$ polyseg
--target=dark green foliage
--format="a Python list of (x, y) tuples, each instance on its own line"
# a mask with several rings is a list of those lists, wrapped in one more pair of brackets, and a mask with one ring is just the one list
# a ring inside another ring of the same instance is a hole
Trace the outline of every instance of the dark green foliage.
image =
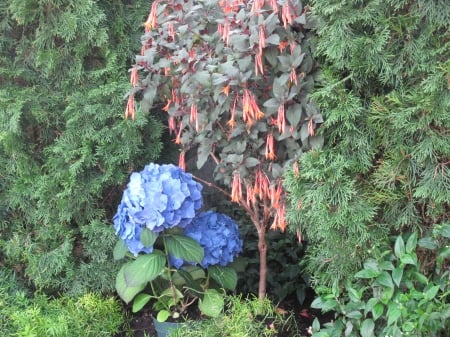
[[(267, 280), (267, 296), (276, 304), (281, 302), (288, 303), (292, 305), (301, 305), (305, 300), (306, 293), (308, 288), (308, 278), (301, 263), (304, 254), (305, 246), (298, 242), (297, 238), (289, 233), (282, 233), (279, 231), (276, 230), (267, 232), (267, 244), (268, 248), (267, 263), (268, 267)], [(243, 252), (234, 264), (239, 271), (238, 291), (241, 293), (254, 293), (258, 286), (259, 272), (257, 237), (249, 221), (241, 216), (240, 219), (244, 248)]]
[[(0, 5), (0, 236), (1, 258), (5, 267), (13, 268), (39, 288), (79, 293), (88, 289), (101, 291), (113, 289), (117, 269), (111, 254), (116, 239), (110, 223), (129, 172), (156, 159), (160, 150), (161, 126), (156, 120), (140, 114), (135, 121), (125, 120), (123, 97), (129, 87), (127, 76), (130, 54), (139, 47), (138, 33), (143, 11), (149, 6), (145, 1), (104, 1), (100, 3), (86, 0), (68, 1), (28, 1), (8, 0)], [(135, 40), (122, 37), (134, 36)]]
[(291, 172), (286, 181), (286, 187), (291, 193), (290, 221), (293, 229), (302, 226), (309, 242), (308, 268), (318, 283), (330, 284), (335, 280), (343, 280), (359, 268), (367, 255), (368, 249), (391, 233), (424, 231), (448, 220), (450, 196), (450, 144), (448, 140), (450, 124), (450, 37), (449, 33), (450, 7), (442, 1), (312, 1), (313, 12), (318, 22), (317, 55), (323, 63), (323, 77), (313, 96), (325, 118), (319, 133), (325, 136), (324, 150), (311, 152), (301, 157), (299, 173)]

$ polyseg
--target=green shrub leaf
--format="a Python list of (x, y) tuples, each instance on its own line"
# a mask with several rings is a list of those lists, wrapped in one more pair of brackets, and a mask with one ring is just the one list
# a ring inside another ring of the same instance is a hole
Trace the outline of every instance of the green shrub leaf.
[(151, 295), (142, 293), (140, 294), (138, 294), (134, 299), (132, 308), (132, 312), (135, 313), (139, 311), (148, 303), (151, 298)]
[(376, 279), (378, 283), (386, 287), (390, 288), (394, 288), (394, 284), (393, 284), (391, 276), (388, 272), (384, 271), (383, 271)]
[(380, 272), (374, 269), (363, 269), (355, 274), (355, 277), (360, 278), (372, 278), (377, 277), (380, 273)]
[(233, 290), (236, 288), (237, 282), (237, 275), (235, 270), (231, 268), (227, 267), (215, 266), (211, 266), (208, 268), (208, 272), (211, 278), (215, 280), (222, 287), (226, 289)]
[(152, 252), (154, 253), (138, 256), (134, 261), (127, 265), (124, 271), (124, 275), (127, 286), (132, 287), (138, 286), (146, 283), (154, 279), (163, 272), (165, 265), (166, 260), (164, 256), (156, 251)]
[(401, 258), (405, 253), (405, 245), (402, 237), (400, 236), (398, 236), (395, 242), (394, 248), (394, 252), (396, 256), (396, 257)]
[(153, 245), (158, 237), (159, 236), (158, 233), (156, 233), (152, 231), (147, 228), (144, 228), (141, 233), (140, 238), (141, 243), (147, 248), (153, 246)]
[(204, 251), (200, 244), (193, 239), (182, 235), (171, 234), (166, 236), (166, 245), (169, 252), (177, 258), (181, 258), (187, 261), (200, 263), (204, 256)]
[(140, 292), (144, 289), (146, 284), (145, 283), (138, 285), (134, 287), (128, 286), (126, 282), (125, 281), (125, 270), (130, 263), (123, 265), (119, 271), (116, 277), (116, 285), (115, 283), (116, 290), (121, 299), (126, 303), (130, 303), (133, 298)]
[(123, 258), (128, 250), (128, 249), (123, 240), (118, 240), (113, 250), (113, 256), (114, 260), (119, 260)]
[(424, 237), (419, 240), (418, 243), (419, 246), (428, 249), (436, 249), (438, 246), (438, 244), (436, 240), (430, 237)]
[(372, 315), (374, 320), (376, 320), (383, 315), (384, 309), (384, 305), (381, 303), (379, 302), (375, 304), (372, 309)]
[(222, 295), (216, 290), (212, 289), (208, 289), (204, 294), (204, 298), (199, 300), (199, 308), (202, 313), (210, 317), (218, 317), (223, 309), (224, 303), (224, 299)]
[(405, 246), (406, 253), (411, 253), (415, 251), (417, 244), (418, 235), (417, 232), (415, 232), (411, 234), (406, 243), (406, 248)]
[(373, 333), (375, 325), (373, 320), (371, 319), (365, 319), (361, 326), (361, 337), (373, 337), (374, 334)]
[(395, 284), (399, 287), (402, 279), (403, 273), (403, 268), (401, 267), (396, 267), (392, 272), (392, 278)]

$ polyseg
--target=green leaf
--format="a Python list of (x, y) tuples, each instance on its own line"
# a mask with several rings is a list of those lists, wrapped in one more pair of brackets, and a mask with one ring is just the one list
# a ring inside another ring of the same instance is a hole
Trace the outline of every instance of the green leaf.
[(314, 299), (310, 306), (311, 308), (318, 309), (322, 309), (323, 307), (323, 301), (321, 297), (318, 297)]
[(159, 235), (159, 234), (152, 231), (147, 228), (144, 228), (141, 233), (140, 238), (141, 243), (146, 247), (148, 248), (152, 246), (155, 242)]
[(224, 299), (222, 295), (217, 290), (213, 289), (209, 289), (205, 291), (203, 298), (199, 300), (199, 308), (202, 313), (210, 317), (218, 317), (222, 311), (224, 306)]
[(314, 318), (312, 325), (313, 332), (317, 332), (320, 331), (320, 323), (318, 319), (319, 318)]
[(406, 248), (405, 246), (406, 253), (411, 253), (415, 251), (417, 244), (418, 234), (419, 233), (415, 232), (411, 234), (406, 243)]
[(128, 250), (128, 249), (124, 241), (122, 240), (118, 240), (113, 250), (113, 256), (114, 260), (119, 260), (123, 258)]
[(437, 285), (432, 287), (425, 292), (425, 298), (429, 300), (433, 299), (437, 294), (439, 290), (439, 285)]
[(399, 287), (402, 279), (403, 273), (403, 268), (401, 267), (396, 267), (392, 272), (392, 278), (395, 284)]
[[(417, 258), (415, 258), (415, 255), (407, 254), (405, 253), (400, 257), (400, 261), (404, 264), (417, 265)], [(414, 254), (413, 252), (412, 254)]]
[(418, 243), (419, 246), (427, 249), (431, 249), (432, 250), (437, 248), (438, 246), (438, 244), (436, 240), (430, 237), (424, 237), (419, 240)]
[(386, 287), (390, 288), (394, 288), (394, 284), (393, 284), (391, 276), (388, 272), (384, 271), (383, 271), (376, 279), (378, 283)]
[(385, 304), (389, 303), (394, 293), (394, 289), (392, 288), (384, 288), (381, 295), (381, 301), (384, 305)]
[(170, 316), (170, 312), (166, 310), (160, 310), (158, 313), (156, 318), (158, 322), (165, 322)]
[(257, 158), (251, 157), (247, 157), (244, 162), (244, 165), (248, 168), (254, 167), (255, 166), (259, 164), (260, 164), (260, 162)]
[(127, 265), (124, 271), (124, 275), (127, 286), (132, 287), (138, 286), (146, 283), (154, 279), (163, 272), (165, 265), (166, 259), (160, 252), (155, 251), (152, 253), (138, 256), (134, 261)]
[(235, 270), (231, 268), (227, 267), (215, 266), (211, 266), (208, 268), (208, 272), (211, 278), (215, 280), (222, 287), (226, 289), (233, 290), (236, 288), (237, 282), (237, 275)]
[(426, 276), (418, 272), (414, 272), (413, 274), (414, 278), (415, 279), (421, 283), (425, 285), (428, 284), (428, 280)]
[(373, 337), (374, 335), (373, 333), (375, 325), (373, 320), (371, 319), (367, 319), (365, 320), (364, 320), (361, 326), (361, 332), (360, 330), (361, 336), (362, 337)]
[(439, 257), (445, 259), (449, 259), (450, 257), (450, 247), (443, 247), (443, 248), (439, 250)]
[(442, 236), (448, 238), (450, 238), (450, 224), (446, 223), (444, 224), (442, 224), (441, 227), (435, 230), (434, 233)]
[(386, 313), (388, 320), (388, 325), (391, 325), (399, 319), (401, 315), (401, 311), (396, 303), (392, 302), (389, 306), (388, 308), (387, 315)]
[(360, 302), (361, 296), (361, 294), (357, 292), (354, 288), (348, 287), (347, 289), (349, 296), (350, 300), (354, 302)]
[(148, 303), (151, 298), (151, 295), (142, 293), (136, 296), (133, 302), (132, 311), (134, 313), (138, 312), (139, 311)]
[(398, 236), (395, 242), (394, 249), (395, 256), (399, 258), (403, 255), (405, 254), (405, 245), (402, 237), (400, 236)]
[(377, 277), (380, 273), (380, 272), (374, 269), (363, 269), (355, 274), (355, 277), (358, 278), (372, 278)]
[(171, 234), (166, 236), (165, 240), (168, 251), (177, 258), (181, 258), (187, 261), (200, 263), (203, 259), (204, 255), (204, 251), (200, 244), (193, 239), (185, 236), (175, 234)]
[(265, 42), (267, 43), (265, 44), (271, 44), (276, 45), (278, 46), (280, 42), (280, 38), (278, 34), (273, 34), (268, 37), (267, 37)]
[(126, 268), (131, 262), (130, 263), (123, 265), (119, 271), (116, 277), (116, 282), (115, 284), (116, 290), (121, 299), (126, 303), (130, 303), (133, 298), (146, 287), (146, 283), (133, 287), (128, 286), (126, 282), (125, 281), (125, 270)]
[(363, 315), (362, 314), (360, 311), (353, 311), (345, 315), (349, 318), (354, 319), (361, 319)]
[(383, 304), (379, 302), (380, 303), (375, 304), (372, 309), (372, 315), (374, 320), (376, 320), (383, 315), (384, 310), (384, 306)]

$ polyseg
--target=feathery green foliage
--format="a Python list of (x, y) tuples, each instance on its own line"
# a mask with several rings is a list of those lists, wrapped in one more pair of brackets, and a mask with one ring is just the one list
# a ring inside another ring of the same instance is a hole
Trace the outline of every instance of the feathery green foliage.
[(299, 163), (300, 173), (290, 172), (285, 183), (291, 195), (290, 222), (293, 229), (302, 226), (309, 242), (308, 268), (319, 284), (330, 284), (337, 280), (342, 280), (355, 272), (367, 256), (367, 251), (390, 233), (419, 231), (423, 233), (448, 220), (450, 196), (450, 144), (449, 140), (450, 117), (450, 29), (450, 8), (441, 1), (386, 1), (370, 0), (348, 1), (318, 1), (312, 1), (313, 12), (318, 21), (317, 54), (323, 63), (323, 79), (313, 95), (324, 116), (324, 123), (319, 131), (326, 139), (323, 150), (310, 152), (302, 157)]
[[(123, 97), (128, 88), (127, 70), (130, 60), (130, 53), (139, 43), (138, 34), (142, 11), (148, 7), (145, 1), (110, 1), (96, 2), (90, 0), (62, 1), (27, 1), (9, 0), (0, 4), (0, 185), (0, 244), (4, 266), (17, 270), (37, 288), (80, 293), (89, 289), (102, 291), (113, 289), (116, 267), (111, 255), (115, 239), (110, 223), (124, 183), (131, 170), (156, 159), (161, 149), (160, 139), (162, 128), (156, 119), (141, 115), (134, 121), (124, 120), (123, 115), (124, 104)], [(131, 36), (136, 39), (122, 39)]]

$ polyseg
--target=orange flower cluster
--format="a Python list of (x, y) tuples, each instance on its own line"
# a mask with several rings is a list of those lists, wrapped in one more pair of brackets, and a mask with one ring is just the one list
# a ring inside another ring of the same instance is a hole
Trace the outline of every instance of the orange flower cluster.
[(256, 102), (256, 101), (255, 97), (253, 93), (247, 89), (245, 89), (244, 92), (242, 100), (243, 112), (243, 121), (248, 125), (253, 125), (254, 121), (260, 119), (264, 117), (264, 113), (260, 110)]
[(145, 31), (146, 33), (157, 26), (157, 9), (159, 2), (159, 0), (155, 0), (152, 4), (150, 13), (149, 14), (147, 21), (144, 23)]

